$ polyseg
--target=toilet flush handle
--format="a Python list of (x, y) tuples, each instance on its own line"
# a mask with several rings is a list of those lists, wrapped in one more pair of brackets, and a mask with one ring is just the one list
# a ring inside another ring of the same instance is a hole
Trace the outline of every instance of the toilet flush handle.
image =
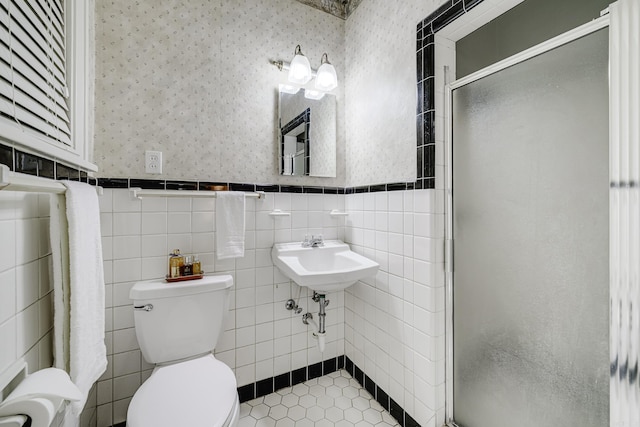
[(141, 310), (149, 312), (150, 311), (153, 309), (153, 305), (151, 304), (146, 304), (144, 305), (138, 306), (134, 306), (134, 309), (137, 310)]

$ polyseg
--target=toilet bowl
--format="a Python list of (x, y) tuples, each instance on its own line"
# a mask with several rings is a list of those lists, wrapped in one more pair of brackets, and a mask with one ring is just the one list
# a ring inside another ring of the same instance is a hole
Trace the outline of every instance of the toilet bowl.
[(222, 427), (235, 425), (238, 419), (239, 407), (235, 378), (232, 371), (224, 364), (210, 354), (189, 361), (156, 367), (150, 377), (139, 389), (133, 398), (128, 411), (127, 426), (132, 427), (154, 426), (159, 427), (192, 426), (211, 426)]
[(222, 362), (217, 360), (212, 353), (223, 326), (224, 316), (228, 310), (229, 292), (234, 280), (229, 275), (207, 276), (200, 280), (178, 284), (171, 284), (160, 281), (139, 282), (134, 285), (129, 296), (134, 302), (134, 320), (138, 341), (145, 360), (156, 365), (151, 375), (136, 392), (128, 408), (127, 427), (174, 427), (178, 426), (233, 427), (237, 424), (239, 416), (239, 404), (236, 379), (231, 369)]

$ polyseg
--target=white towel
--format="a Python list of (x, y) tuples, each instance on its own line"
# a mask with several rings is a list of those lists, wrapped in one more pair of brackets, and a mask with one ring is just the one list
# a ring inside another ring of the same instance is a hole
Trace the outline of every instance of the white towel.
[(216, 248), (217, 258), (221, 260), (231, 258), (244, 257), (245, 227), (245, 196), (243, 192), (237, 192), (229, 191), (227, 192), (216, 192)]
[[(62, 182), (67, 188), (64, 198), (53, 195), (51, 205), (51, 239), (54, 270), (54, 324), (55, 346), (55, 366), (68, 370), (72, 380), (83, 394), (83, 400), (71, 404), (71, 411), (76, 417), (80, 415), (92, 386), (107, 368), (105, 337), (105, 292), (98, 198), (94, 187), (87, 184), (69, 181)], [(68, 229), (68, 259), (66, 242), (65, 229)], [(66, 203), (66, 218), (60, 211)]]

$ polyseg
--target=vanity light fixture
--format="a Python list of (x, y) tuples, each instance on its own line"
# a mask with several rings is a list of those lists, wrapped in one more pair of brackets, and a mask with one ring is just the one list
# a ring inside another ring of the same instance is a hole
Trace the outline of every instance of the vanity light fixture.
[[(287, 63), (283, 61), (271, 61), (280, 71), (284, 70), (288, 70), (288, 81), (295, 85), (305, 86), (311, 79), (315, 77), (315, 91), (311, 90), (306, 91), (306, 97), (310, 99), (320, 99), (324, 96), (324, 92), (328, 92), (334, 89), (338, 86), (337, 76), (335, 67), (329, 62), (327, 52), (322, 55), (320, 67), (318, 68), (317, 72), (311, 68), (309, 61), (306, 56), (302, 55), (300, 44), (295, 47), (295, 55), (291, 62)], [(285, 92), (295, 94), (294, 85), (286, 85), (287, 90)]]
[(295, 51), (295, 55), (289, 66), (289, 72), (288, 79), (293, 83), (304, 85), (312, 79), (312, 72), (309, 60), (302, 54), (300, 45), (297, 45)]

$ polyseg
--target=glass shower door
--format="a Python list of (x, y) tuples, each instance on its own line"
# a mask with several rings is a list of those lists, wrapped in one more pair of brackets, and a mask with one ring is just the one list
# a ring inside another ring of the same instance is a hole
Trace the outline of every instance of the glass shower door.
[(453, 131), (452, 145), (454, 270), (453, 285), (453, 418), (460, 427), (546, 427), (562, 425), (601, 427), (609, 425), (609, 408), (608, 161), (608, 32), (605, 28), (452, 91)]

